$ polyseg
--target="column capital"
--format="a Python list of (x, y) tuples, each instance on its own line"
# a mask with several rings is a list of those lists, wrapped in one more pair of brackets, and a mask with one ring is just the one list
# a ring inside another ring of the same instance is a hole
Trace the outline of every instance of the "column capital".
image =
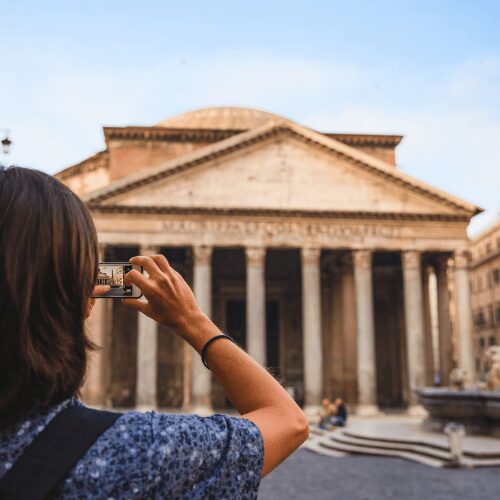
[(145, 244), (141, 244), (139, 248), (139, 251), (140, 255), (146, 256), (158, 254), (161, 248), (157, 245)]
[(466, 269), (468, 268), (469, 256), (468, 252), (465, 250), (458, 250), (454, 252), (454, 269)]
[(419, 269), (421, 262), (421, 256), (420, 252), (411, 250), (409, 251), (402, 251), (402, 259), (403, 269), (409, 270), (410, 269)]
[(321, 252), (321, 248), (315, 248), (305, 247), (301, 249), (301, 260), (303, 266), (318, 266), (320, 258)]
[(193, 246), (194, 265), (209, 265), (211, 262), (211, 258), (213, 251), (213, 247), (209, 246)]
[(245, 251), (247, 263), (249, 265), (261, 267), (264, 265), (266, 253), (266, 247), (245, 247)]
[(352, 252), (354, 267), (361, 269), (370, 269), (372, 264), (372, 253), (370, 250), (366, 250), (355, 250)]

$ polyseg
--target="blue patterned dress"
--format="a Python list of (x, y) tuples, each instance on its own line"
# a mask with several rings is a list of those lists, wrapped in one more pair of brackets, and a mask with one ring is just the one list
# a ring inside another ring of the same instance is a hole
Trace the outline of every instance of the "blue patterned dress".
[[(133, 498), (161, 499), (165, 498), (214, 499), (252, 499), (257, 498), (263, 460), (263, 444), (260, 432), (253, 423), (246, 419), (221, 415), (215, 415), (204, 418), (194, 415), (161, 414), (153, 411), (144, 413), (133, 411), (121, 415), (113, 425), (100, 436), (58, 486), (55, 492), (55, 498), (71, 499), (126, 499)], [(59, 411), (70, 405), (83, 405), (78, 399), (72, 398), (62, 403), (45, 410), (32, 413), (27, 419), (0, 430), (0, 478), (7, 471), (35, 437)]]

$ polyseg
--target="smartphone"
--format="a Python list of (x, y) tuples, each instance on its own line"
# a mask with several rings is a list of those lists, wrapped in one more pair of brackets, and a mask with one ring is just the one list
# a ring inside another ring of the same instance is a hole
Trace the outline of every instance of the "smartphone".
[(95, 295), (94, 298), (139, 298), (143, 295), (141, 291), (136, 285), (127, 286), (124, 281), (125, 275), (132, 270), (136, 270), (143, 274), (143, 269), (141, 266), (133, 265), (127, 262), (103, 262), (99, 263), (97, 280), (96, 285), (107, 285), (112, 288), (107, 293), (100, 295)]

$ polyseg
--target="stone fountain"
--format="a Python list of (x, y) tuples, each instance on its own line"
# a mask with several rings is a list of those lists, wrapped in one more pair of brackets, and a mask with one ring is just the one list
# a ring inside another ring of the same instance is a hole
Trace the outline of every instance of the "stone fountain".
[(486, 350), (483, 361), (484, 373), (481, 381), (473, 388), (464, 388), (465, 373), (460, 369), (454, 369), (450, 375), (450, 387), (444, 388), (424, 388), (418, 391), (420, 404), (426, 409), (429, 415), (424, 424), (427, 427), (433, 430), (443, 430), (446, 424), (451, 421), (463, 424), (469, 434), (479, 434), (500, 437), (500, 346), (492, 346)]

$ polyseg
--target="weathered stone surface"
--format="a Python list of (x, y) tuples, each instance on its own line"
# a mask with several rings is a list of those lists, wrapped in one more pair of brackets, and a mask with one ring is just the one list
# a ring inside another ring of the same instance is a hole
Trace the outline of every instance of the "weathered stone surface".
[(389, 182), (383, 182), (348, 160), (337, 155), (318, 154), (315, 148), (288, 137), (250, 146), (217, 162), (207, 162), (177, 175), (114, 197), (105, 203), (138, 206), (219, 207), (261, 208), (274, 209), (374, 211), (404, 213), (454, 213), (451, 208), (414, 192), (405, 191)]

